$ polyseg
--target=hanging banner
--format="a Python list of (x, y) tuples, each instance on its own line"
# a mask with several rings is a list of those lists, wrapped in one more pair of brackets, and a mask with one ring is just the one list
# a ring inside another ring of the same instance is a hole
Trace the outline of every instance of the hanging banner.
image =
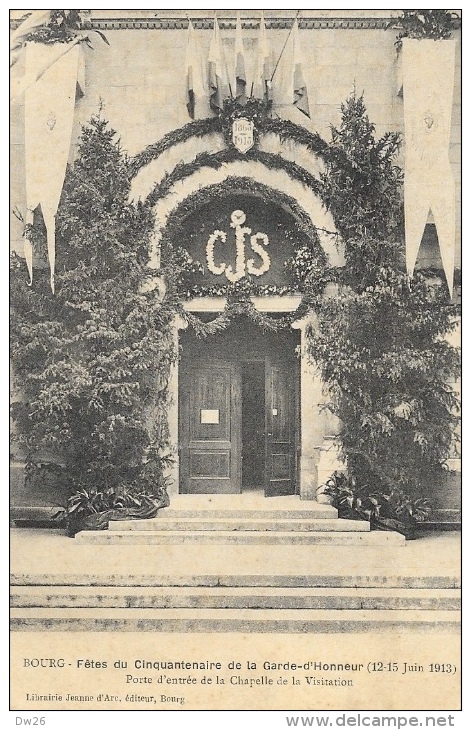
[(455, 186), (449, 158), (449, 148), (454, 82), (455, 40), (418, 40), (405, 38), (403, 42), (403, 58), (402, 65), (405, 131), (405, 184), (404, 189), (406, 252), (406, 264), (409, 275), (413, 273), (428, 214), (432, 213), (436, 227), (443, 266), (449, 289), (452, 296), (455, 242)]
[(10, 66), (14, 65), (17, 61), (20, 53), (27, 38), (30, 34), (39, 28), (47, 24), (51, 16), (52, 10), (33, 10), (29, 16), (21, 23), (11, 36), (10, 43)]
[[(51, 57), (58, 56), (57, 44), (51, 45), (32, 43), (26, 45), (26, 75), (32, 74), (38, 68), (48, 67), (40, 78), (25, 91), (25, 155), (26, 177), (26, 203), (30, 214), (40, 204), (47, 232), (47, 245), (51, 276), (51, 287), (54, 292), (55, 246), (55, 218), (62, 190), (70, 148), (73, 122), (80, 47), (76, 44), (67, 52), (62, 54), (58, 60), (48, 66)], [(32, 279), (32, 264), (31, 243), (25, 240), (25, 253), (31, 281)]]
[[(43, 64), (36, 67), (30, 64), (29, 69), (27, 68), (26, 73), (14, 83), (11, 84), (10, 95), (10, 102), (13, 104), (20, 102), (27, 89), (39, 80), (48, 69), (60, 58), (64, 55), (69, 53), (75, 45), (80, 43), (86, 38), (82, 35), (77, 35), (73, 40), (68, 43), (56, 43), (47, 47), (55, 50), (43, 56)], [(78, 82), (82, 87), (84, 83), (83, 73)]]

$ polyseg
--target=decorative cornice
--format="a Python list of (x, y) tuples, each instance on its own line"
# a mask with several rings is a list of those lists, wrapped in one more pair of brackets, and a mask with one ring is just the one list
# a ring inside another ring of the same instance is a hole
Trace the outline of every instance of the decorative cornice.
[[(179, 29), (186, 29), (188, 25), (188, 18), (94, 18), (90, 19), (90, 27), (95, 30), (147, 29), (151, 30), (156, 29), (168, 30)], [(392, 18), (379, 18), (339, 17), (337, 18), (300, 18), (298, 21), (300, 29), (386, 29)], [(266, 18), (265, 22), (268, 29), (291, 29), (293, 18), (279, 17), (281, 18)], [(213, 29), (214, 23), (214, 18), (198, 18), (191, 18), (193, 26), (198, 29)], [(257, 30), (260, 25), (260, 17), (242, 19), (242, 28), (249, 30)], [(226, 18), (218, 18), (220, 29), (229, 30), (236, 29), (236, 19)], [(456, 29), (461, 27), (461, 20), (457, 18), (453, 23)]]
[[(188, 29), (188, 18), (131, 18), (93, 18), (90, 11), (81, 11), (84, 20), (83, 27), (95, 30), (165, 30)], [(320, 29), (386, 29), (392, 18), (382, 17), (363, 18), (359, 17), (332, 17), (328, 18), (298, 18), (299, 28), (307, 30)], [(279, 17), (281, 18), (265, 18), (266, 29), (291, 29), (293, 18)], [(210, 17), (206, 18), (198, 17), (191, 19), (194, 27), (198, 29), (214, 29), (214, 18)], [(258, 30), (260, 25), (260, 17), (242, 19), (242, 27), (247, 30)], [(218, 18), (220, 28), (224, 30), (234, 30), (236, 26), (236, 18)], [(10, 30), (15, 30), (25, 17), (10, 21)], [(461, 18), (455, 18), (452, 23), (455, 29), (461, 29)]]

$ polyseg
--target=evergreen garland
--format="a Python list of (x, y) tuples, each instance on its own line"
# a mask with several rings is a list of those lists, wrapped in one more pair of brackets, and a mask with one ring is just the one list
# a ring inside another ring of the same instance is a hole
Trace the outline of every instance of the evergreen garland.
[(290, 141), (305, 147), (308, 151), (324, 160), (328, 159), (330, 148), (326, 141), (317, 133), (311, 132), (306, 128), (296, 124), (292, 121), (279, 118), (266, 118), (263, 122), (261, 128), (264, 134), (270, 133), (278, 135), (281, 142)]
[(157, 142), (150, 145), (134, 157), (130, 162), (129, 170), (131, 178), (136, 176), (140, 169), (146, 166), (151, 162), (159, 157), (166, 151), (172, 147), (185, 142), (193, 138), (200, 138), (221, 131), (221, 124), (218, 117), (210, 117), (204, 119), (192, 121), (181, 127), (168, 133)]
[(226, 164), (237, 161), (246, 162), (260, 162), (269, 169), (283, 170), (294, 180), (298, 181), (318, 195), (322, 194), (322, 186), (318, 179), (296, 163), (287, 160), (275, 154), (261, 151), (254, 148), (243, 154), (234, 148), (230, 148), (214, 153), (203, 152), (196, 156), (193, 161), (187, 163), (181, 162), (174, 167), (171, 173), (165, 174), (161, 181), (157, 183), (146, 199), (148, 204), (153, 206), (160, 200), (170, 193), (172, 187), (178, 182), (184, 180), (205, 167), (217, 170)]
[(398, 49), (402, 46), (402, 38), (425, 39), (441, 40), (450, 38), (459, 17), (454, 11), (440, 9), (413, 9), (409, 10), (402, 10), (402, 15), (398, 18), (391, 21), (387, 24), (387, 29), (392, 28), (401, 29), (395, 44)]
[[(193, 138), (199, 138), (216, 133), (222, 134), (224, 138), (228, 149), (234, 149), (232, 145), (232, 123), (237, 118), (244, 117), (254, 121), (254, 134), (255, 148), (258, 147), (261, 136), (270, 133), (278, 135), (281, 142), (289, 140), (305, 147), (312, 153), (324, 160), (329, 153), (329, 147), (319, 134), (311, 132), (305, 128), (290, 121), (279, 118), (272, 118), (269, 114), (269, 108), (261, 101), (253, 99), (244, 106), (240, 106), (236, 100), (225, 100), (223, 109), (218, 116), (192, 121), (181, 127), (168, 133), (157, 142), (149, 146), (130, 161), (130, 177), (135, 177), (140, 170), (172, 147), (185, 142)], [(238, 153), (243, 160), (244, 154)]]
[(227, 328), (234, 319), (241, 316), (245, 316), (264, 331), (278, 332), (288, 327), (301, 316), (297, 309), (295, 313), (281, 317), (271, 316), (257, 310), (250, 298), (250, 294), (246, 296), (236, 289), (232, 293), (233, 298), (229, 298), (222, 313), (208, 322), (203, 321), (203, 320), (190, 312), (186, 311), (183, 307), (179, 308), (180, 315), (193, 329), (197, 338), (204, 338), (222, 331)]
[(246, 176), (229, 176), (222, 182), (209, 185), (190, 194), (172, 210), (167, 220), (163, 234), (165, 239), (170, 243), (171, 238), (187, 217), (198, 210), (202, 206), (213, 203), (225, 196), (236, 193), (242, 193), (252, 195), (268, 202), (273, 202), (281, 207), (289, 208), (300, 226), (301, 231), (318, 245), (317, 229), (313, 224), (311, 219), (295, 198)]
[(79, 10), (51, 10), (50, 18), (47, 23), (31, 32), (24, 41), (40, 43), (51, 45), (58, 43), (67, 43), (74, 39), (78, 34), (82, 27), (82, 20)]

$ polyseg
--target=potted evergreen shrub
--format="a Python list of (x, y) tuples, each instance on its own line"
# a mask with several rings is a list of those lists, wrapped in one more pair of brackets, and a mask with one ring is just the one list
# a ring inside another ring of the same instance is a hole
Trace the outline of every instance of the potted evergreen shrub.
[(332, 505), (336, 507), (340, 518), (369, 521), (372, 529), (389, 530), (399, 532), (409, 539), (415, 538), (417, 524), (425, 521), (432, 515), (432, 504), (429, 499), (418, 497), (414, 498), (399, 488), (383, 489), (373, 489), (366, 484), (358, 485), (355, 478), (343, 472), (335, 472), (329, 480), (318, 488), (319, 494), (330, 497)]

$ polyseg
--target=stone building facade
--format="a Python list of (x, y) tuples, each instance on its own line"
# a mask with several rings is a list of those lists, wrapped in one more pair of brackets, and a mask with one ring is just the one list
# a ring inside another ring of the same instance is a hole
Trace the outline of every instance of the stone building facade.
[[(208, 338), (203, 348), (177, 319), (173, 335), (182, 355), (172, 374), (172, 405), (168, 416), (177, 460), (173, 471), (173, 492), (238, 492), (254, 488), (254, 480), (263, 481), (266, 495), (298, 493), (302, 499), (315, 499), (315, 490), (339, 465), (335, 436), (339, 425), (323, 408), (322, 381), (303, 350), (308, 318), (294, 322), (291, 333), (279, 337), (262, 337), (250, 328)], [(398, 11), (303, 11), (298, 19), (302, 69), (310, 105), (310, 119), (291, 103), (293, 55), (286, 43), (293, 22), (293, 10), (265, 10), (267, 37), (278, 65), (273, 80), (273, 113), (329, 140), (331, 125), (339, 125), (341, 104), (354, 92), (363, 95), (369, 117), (375, 125), (378, 138), (387, 131), (405, 132), (400, 56), (395, 48), (397, 30), (387, 26)], [(189, 123), (184, 60), (188, 42), (187, 10), (84, 11), (87, 24), (105, 35), (109, 46), (96, 37), (92, 48), (84, 47), (83, 94), (76, 101), (70, 158), (73, 159), (81, 126), (100, 110), (118, 132), (122, 147), (133, 157), (169, 133)], [(181, 201), (190, 195), (230, 179), (253, 181), (267, 189), (294, 199), (317, 230), (328, 261), (337, 265), (342, 261), (342, 252), (323, 231), (336, 232), (332, 218), (315, 194), (282, 170), (242, 158), (223, 164), (219, 169), (205, 168), (175, 184), (171, 195), (155, 206), (158, 225), (151, 262), (156, 269), (159, 263), (159, 236), (163, 223)], [(268, 260), (260, 253), (260, 241), (269, 241), (269, 269), (260, 276), (260, 282), (282, 283), (283, 214), (291, 211), (267, 211), (241, 181), (222, 199), (220, 210), (207, 210), (205, 238), (200, 248), (204, 265), (207, 235), (222, 228), (230, 239), (238, 223), (230, 216), (242, 212), (252, 235), (265, 234), (267, 238), (258, 238), (259, 254), (251, 259), (260, 268)], [(164, 175), (171, 172), (180, 161), (189, 162), (201, 153), (225, 149), (225, 142), (220, 134), (193, 137), (143, 165), (133, 181), (133, 199), (144, 199)], [(460, 268), (461, 58), (459, 21), (452, 36), (457, 41), (449, 155), (456, 191), (456, 230), (455, 268)], [(12, 107), (12, 205), (25, 208), (24, 107), (21, 100)], [(273, 133), (260, 138), (260, 151), (297, 163), (306, 172), (316, 176), (322, 170), (322, 160), (304, 147), (288, 140), (283, 142)], [(249, 66), (254, 65), (259, 41), (260, 11), (242, 11), (243, 50)], [(208, 57), (214, 22), (212, 11), (189, 10), (202, 60)], [(256, 310), (277, 315), (296, 311), (300, 298), (296, 293), (254, 297)], [(434, 221), (430, 215), (419, 252), (418, 267), (442, 267)], [(235, 52), (235, 10), (222, 10), (217, 14), (225, 57), (230, 64)], [(460, 501), (456, 483), (430, 485), (440, 509), (456, 516)], [(225, 298), (214, 296), (188, 300), (187, 310), (204, 316), (223, 311)], [(22, 227), (14, 216), (11, 224), (12, 246), (21, 253), (23, 247)], [(222, 261), (220, 252), (212, 281), (225, 276), (230, 259)], [(196, 118), (212, 116), (208, 96), (197, 105)], [(257, 478), (257, 453), (267, 454)], [(17, 486), (17, 501), (27, 501), (30, 498)], [(23, 73), (20, 61), (13, 73)], [(270, 225), (279, 214), (278, 228)]]

